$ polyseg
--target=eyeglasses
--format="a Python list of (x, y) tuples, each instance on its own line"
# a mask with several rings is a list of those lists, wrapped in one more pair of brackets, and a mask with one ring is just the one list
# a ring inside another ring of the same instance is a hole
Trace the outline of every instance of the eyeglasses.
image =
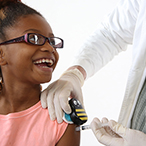
[(57, 37), (46, 37), (40, 34), (34, 33), (28, 33), (23, 36), (16, 38), (0, 43), (0, 45), (8, 44), (13, 43), (23, 42), (23, 41), (27, 43), (35, 45), (40, 46), (44, 45), (46, 42), (47, 40), (48, 42), (52, 47), (57, 48), (63, 48), (63, 40), (61, 38)]

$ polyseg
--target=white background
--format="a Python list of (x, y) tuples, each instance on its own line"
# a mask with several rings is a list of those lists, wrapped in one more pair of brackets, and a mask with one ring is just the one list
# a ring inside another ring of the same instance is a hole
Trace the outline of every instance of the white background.
[[(23, 2), (39, 11), (47, 20), (51, 26), (56, 37), (60, 37), (64, 40), (65, 44), (63, 50), (58, 50), (60, 57), (60, 59), (56, 69), (53, 75), (52, 82), (58, 78), (70, 65), (73, 59), (74, 54), (80, 47), (88, 36), (95, 30), (97, 26), (103, 19), (117, 4), (119, 0), (21, 0)], [(128, 50), (115, 57), (114, 59), (103, 68), (95, 75), (86, 81), (83, 87), (83, 93), (86, 110), (88, 116), (88, 120), (87, 124), (89, 124), (95, 116), (99, 118), (106, 117), (110, 119), (118, 120), (118, 117), (123, 98), (128, 74), (131, 61), (131, 47), (128, 47)], [(87, 131), (82, 131), (81, 136), (81, 146), (99, 146), (101, 145), (96, 139), (91, 130), (85, 130)], [(43, 89), (48, 85), (49, 84), (44, 84)]]

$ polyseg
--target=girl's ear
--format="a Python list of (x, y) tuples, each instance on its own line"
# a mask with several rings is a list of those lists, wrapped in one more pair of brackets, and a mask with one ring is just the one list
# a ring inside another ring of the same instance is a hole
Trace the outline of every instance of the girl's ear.
[(7, 63), (4, 56), (5, 56), (5, 55), (0, 45), (0, 66), (2, 66), (6, 64), (7, 64)]

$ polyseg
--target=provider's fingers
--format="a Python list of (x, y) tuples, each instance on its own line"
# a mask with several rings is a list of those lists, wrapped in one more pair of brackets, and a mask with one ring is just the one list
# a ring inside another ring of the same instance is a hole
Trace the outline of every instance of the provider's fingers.
[(104, 123), (108, 123), (109, 122), (108, 119), (104, 117), (105, 118), (102, 118), (101, 122)]
[(47, 91), (45, 89), (41, 94), (40, 101), (41, 99), (41, 104), (43, 108), (47, 108)]
[(127, 128), (113, 120), (110, 120), (109, 124), (112, 130), (116, 133), (118, 133), (116, 134), (122, 137), (124, 137), (126, 133)]
[(46, 88), (41, 94), (41, 99), (40, 97), (42, 107), (44, 108), (48, 108), (50, 118), (53, 122), (56, 118), (56, 117), (54, 105), (54, 99), (53, 92), (48, 92), (51, 91), (50, 88)]
[(47, 99), (48, 110), (49, 112), (50, 118), (53, 122), (56, 118), (56, 116), (54, 104), (54, 94), (53, 93), (49, 93), (48, 97), (46, 97)]
[[(94, 118), (90, 126), (91, 126), (92, 130), (96, 137), (99, 142), (105, 145), (109, 145), (110, 144), (112, 140), (112, 136), (110, 136), (108, 132), (107, 132), (105, 128), (99, 128), (99, 125), (101, 125), (101, 123), (99, 119), (98, 118)], [(104, 119), (102, 120), (105, 122), (108, 120)]]
[(54, 103), (56, 115), (58, 123), (61, 123), (63, 120), (63, 112), (67, 113), (67, 114), (71, 113), (71, 109), (69, 103), (69, 99), (68, 99), (70, 95), (70, 91), (71, 92), (69, 88), (65, 88), (61, 90), (59, 91), (61, 92), (56, 93), (54, 96)]
[(97, 135), (101, 133), (100, 130), (104, 133), (105, 133), (105, 132), (104, 128), (101, 128), (101, 123), (99, 119), (98, 118), (94, 118), (90, 125), (95, 135)]
[(62, 123), (63, 121), (63, 111), (61, 107), (59, 98), (54, 97), (54, 102), (55, 112), (57, 120), (58, 123)]
[(67, 89), (66, 89), (62, 90), (62, 91), (59, 95), (59, 99), (61, 108), (62, 108), (65, 113), (70, 114), (71, 113), (71, 109), (69, 103), (69, 99), (68, 98), (70, 97), (71, 93), (70, 94), (71, 91)]

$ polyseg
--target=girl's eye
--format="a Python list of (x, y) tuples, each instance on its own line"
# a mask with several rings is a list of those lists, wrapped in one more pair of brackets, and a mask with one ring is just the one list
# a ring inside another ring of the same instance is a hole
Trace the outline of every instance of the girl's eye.
[(55, 39), (50, 39), (50, 43), (51, 45), (55, 45)]
[(39, 40), (39, 37), (37, 35), (33, 34), (34, 35), (30, 35), (29, 40), (31, 43), (38, 44)]

